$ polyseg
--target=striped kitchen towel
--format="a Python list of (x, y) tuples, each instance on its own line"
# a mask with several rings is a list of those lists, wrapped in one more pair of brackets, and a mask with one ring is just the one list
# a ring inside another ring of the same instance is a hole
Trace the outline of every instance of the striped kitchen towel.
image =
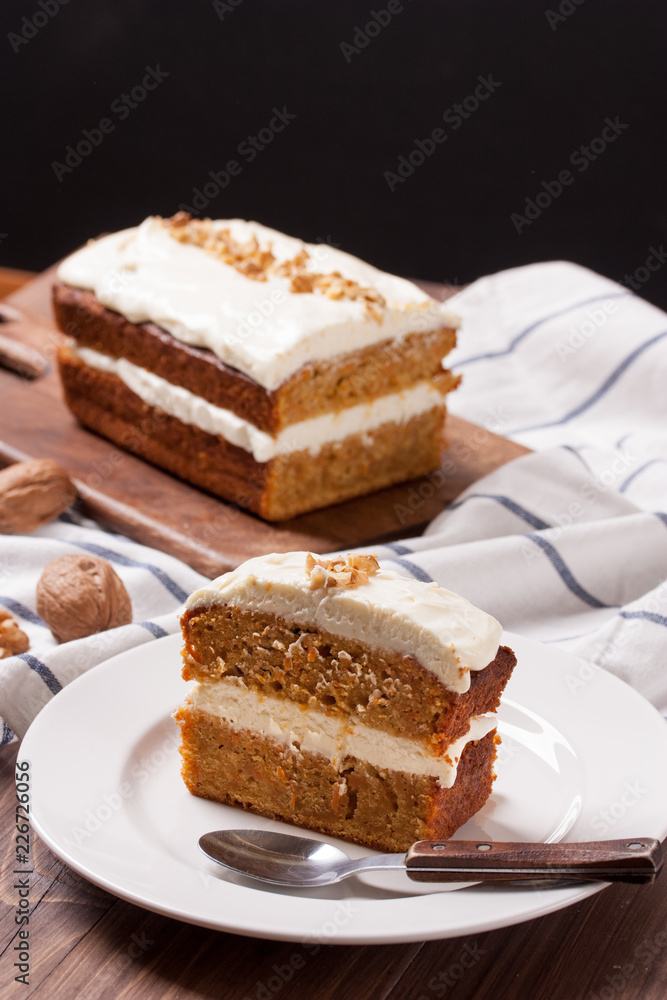
[(464, 375), (461, 387), (450, 399), (452, 412), (536, 450), (552, 446), (568, 445), (602, 473), (611, 463), (618, 474), (611, 486), (646, 507), (667, 494), (667, 397), (664, 382), (667, 359), (667, 315), (627, 289), (580, 266), (559, 261), (525, 266), (481, 279), (449, 301), (464, 321), (458, 347), (447, 358), (456, 372)]

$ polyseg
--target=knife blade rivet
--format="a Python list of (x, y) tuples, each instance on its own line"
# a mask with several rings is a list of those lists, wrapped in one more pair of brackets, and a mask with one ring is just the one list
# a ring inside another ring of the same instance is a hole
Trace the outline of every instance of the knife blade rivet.
[(476, 847), (478, 851), (491, 851), (492, 849), (492, 845), (488, 844), (477, 844)]
[(446, 849), (446, 845), (444, 844), (433, 844), (432, 846), (432, 850), (442, 850)]
[(637, 842), (632, 842), (627, 845), (628, 849), (640, 849), (644, 847), (644, 844)]

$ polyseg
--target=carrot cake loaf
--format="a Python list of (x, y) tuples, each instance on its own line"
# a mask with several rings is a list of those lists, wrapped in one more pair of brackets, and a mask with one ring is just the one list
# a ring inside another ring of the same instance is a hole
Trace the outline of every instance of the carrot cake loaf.
[(183, 618), (183, 678), (198, 682), (174, 716), (182, 728), (182, 776), (191, 793), (385, 851), (405, 851), (415, 840), (447, 838), (483, 806), (491, 791), (497, 738), (494, 712), (515, 664), (513, 651), (500, 645), (501, 625), (455, 593), (381, 569), (370, 554), (327, 560), (302, 551), (254, 558), (190, 596)]
[(387, 274), (326, 244), (310, 245), (250, 221), (196, 219), (181, 212), (172, 218), (149, 217), (140, 226), (94, 240), (61, 263), (53, 295), (57, 326), (72, 339), (59, 350), (59, 365), (67, 404), (81, 423), (187, 481), (271, 520), (281, 520), (436, 470), (442, 453), (446, 394), (459, 382), (441, 363), (456, 341), (457, 317), (410, 282)]

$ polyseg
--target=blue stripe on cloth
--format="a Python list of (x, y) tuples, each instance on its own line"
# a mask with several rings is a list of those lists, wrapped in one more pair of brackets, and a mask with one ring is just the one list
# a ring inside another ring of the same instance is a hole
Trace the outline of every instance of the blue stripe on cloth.
[(400, 558), (390, 560), (396, 563), (408, 571), (414, 578), (427, 583), (433, 582), (433, 579), (421, 567), (410, 561)]
[(69, 544), (120, 565), (129, 567), (142, 568), (149, 570), (179, 602), (185, 601), (190, 594), (184, 590), (161, 569), (153, 564), (132, 559), (105, 547), (96, 544), (63, 540), (65, 544)]
[(639, 610), (641, 611), (630, 612), (622, 611), (618, 613), (625, 619), (642, 619), (647, 620), (662, 626), (667, 627), (667, 617), (651, 612)]
[(36, 612), (13, 599), (0, 594), (0, 604), (13, 614), (15, 617), (19, 617), (33, 624), (46, 628), (46, 624)]
[(0, 738), (0, 746), (6, 745), (14, 739), (15, 735), (11, 729), (3, 719), (2, 732)]
[(653, 512), (657, 518), (661, 520), (666, 527), (667, 525), (667, 513), (662, 512), (660, 511), (656, 511), (658, 512)]
[(628, 476), (624, 482), (619, 486), (618, 490), (620, 493), (624, 493), (635, 479), (639, 475), (647, 468), (655, 464), (663, 464), (666, 459), (658, 458), (654, 458), (645, 463)]
[(550, 561), (569, 590), (586, 603), (596, 608), (618, 607), (618, 605), (608, 605), (600, 601), (583, 588), (576, 580), (560, 554), (552, 545), (543, 538), (529, 533), (526, 537), (535, 543), (545, 554)]
[(509, 355), (520, 342), (541, 325), (587, 304), (597, 301), (629, 296), (631, 294), (628, 290), (615, 293), (608, 293), (591, 297), (576, 303), (540, 319), (536, 321), (512, 339), (507, 348), (471, 357), (455, 363), (453, 367), (457, 369), (461, 366), (482, 360), (487, 360)]
[(406, 546), (399, 543), (386, 543), (386, 547), (394, 551), (397, 555), (402, 556), (402, 555), (411, 554), (413, 550)]
[(535, 425), (527, 426), (515, 429), (507, 433), (511, 436), (516, 434), (550, 427), (559, 426), (568, 422), (588, 409), (601, 399), (631, 365), (642, 353), (667, 335), (667, 329), (654, 336), (631, 352), (608, 377), (599, 389), (575, 408), (564, 416), (555, 420)]
[(570, 445), (561, 445), (562, 449), (568, 451), (574, 455), (585, 468), (591, 474), (592, 469), (580, 453), (578, 449)]
[(161, 638), (169, 634), (161, 626), (149, 621), (142, 621), (144, 622), (135, 623), (149, 632), (156, 638)]
[(43, 663), (29, 653), (18, 654), (18, 658), (25, 662), (43, 679), (50, 691), (54, 694), (59, 693), (62, 689), (62, 685), (46, 664)]
[(79, 521), (68, 510), (58, 515), (57, 520), (69, 524), (78, 525)]
[(448, 505), (447, 510), (451, 510), (456, 509), (471, 499), (480, 498), (489, 499), (495, 501), (538, 530), (544, 530), (553, 527), (512, 500), (508, 497), (503, 495), (479, 493), (473, 493), (460, 500)]

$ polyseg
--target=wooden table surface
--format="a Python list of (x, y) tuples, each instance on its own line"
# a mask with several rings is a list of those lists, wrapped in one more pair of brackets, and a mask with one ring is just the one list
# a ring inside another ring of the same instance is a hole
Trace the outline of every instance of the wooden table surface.
[[(94, 886), (64, 865), (32, 834), (30, 888), (30, 968), (28, 985), (16, 981), (20, 927), (16, 922), (22, 889), (15, 871), (16, 822), (15, 759), (20, 751), (15, 744), (0, 749), (0, 998), (37, 997), (52, 1000), (140, 1000), (214, 998), (224, 1000), (402, 1000), (588, 1000), (663, 1000), (667, 994), (667, 876), (663, 873), (652, 887), (613, 885), (581, 903), (551, 915), (495, 931), (440, 941), (387, 946), (337, 946), (328, 940), (319, 945), (257, 940), (195, 927), (136, 907)], [(9, 282), (17, 281), (15, 271), (6, 277)]]

